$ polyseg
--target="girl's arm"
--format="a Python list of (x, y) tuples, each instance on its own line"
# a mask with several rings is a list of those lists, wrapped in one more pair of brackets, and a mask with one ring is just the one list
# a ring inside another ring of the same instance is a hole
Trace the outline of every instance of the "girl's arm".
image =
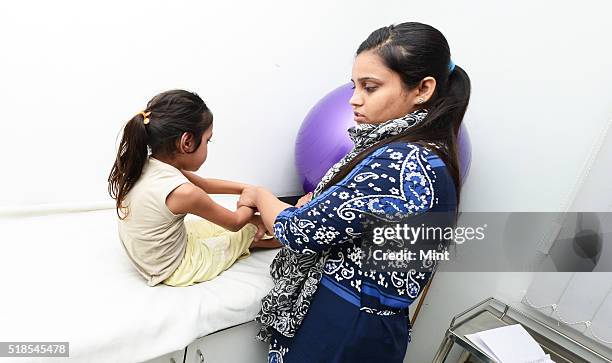
[(230, 231), (235, 232), (244, 227), (252, 218), (254, 214), (254, 210), (250, 207), (242, 206), (233, 212), (214, 202), (206, 192), (197, 186), (187, 183), (185, 183), (173, 190), (166, 199), (166, 204), (172, 213), (179, 214), (191, 213), (199, 216)]
[(207, 193), (210, 194), (241, 194), (245, 187), (250, 186), (247, 184), (219, 179), (203, 178), (191, 172), (182, 170), (181, 171), (190, 182), (199, 187)]

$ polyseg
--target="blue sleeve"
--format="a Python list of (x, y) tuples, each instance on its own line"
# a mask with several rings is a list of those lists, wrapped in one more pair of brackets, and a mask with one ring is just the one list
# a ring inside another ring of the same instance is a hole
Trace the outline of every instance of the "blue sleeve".
[(274, 236), (284, 245), (297, 252), (304, 253), (317, 253), (329, 249), (335, 245), (350, 242), (361, 236), (363, 229), (361, 222), (364, 213), (376, 217), (403, 216), (423, 212), (429, 209), (433, 202), (432, 168), (429, 164), (430, 154), (422, 147), (404, 143), (391, 143), (376, 150), (362, 161), (343, 179), (300, 208), (290, 207), (280, 212), (274, 223)]

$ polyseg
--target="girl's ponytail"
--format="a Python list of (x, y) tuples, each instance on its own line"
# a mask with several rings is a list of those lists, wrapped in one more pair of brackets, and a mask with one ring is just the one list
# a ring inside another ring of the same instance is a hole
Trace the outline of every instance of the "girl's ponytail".
[[(120, 219), (124, 219), (128, 213), (127, 207), (122, 206), (123, 201), (140, 176), (148, 156), (147, 139), (147, 134), (145, 122), (146, 116), (144, 111), (135, 116), (125, 125), (115, 161), (108, 178), (108, 191), (112, 198), (116, 200), (116, 211)], [(120, 210), (125, 210), (122, 217)]]

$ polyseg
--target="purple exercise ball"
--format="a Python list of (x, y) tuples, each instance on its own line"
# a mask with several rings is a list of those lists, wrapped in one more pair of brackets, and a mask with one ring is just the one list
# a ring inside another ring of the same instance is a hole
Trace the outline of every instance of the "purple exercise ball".
[[(352, 84), (348, 83), (331, 91), (315, 104), (305, 118), (299, 130), (296, 141), (295, 154), (296, 167), (305, 192), (313, 191), (328, 169), (332, 166), (350, 151), (354, 145), (347, 132), (350, 127), (355, 125), (352, 108), (349, 101), (353, 93)], [(458, 143), (461, 177), (462, 181), (468, 176), (471, 158), (471, 145), (468, 132), (463, 123), (459, 132)]]

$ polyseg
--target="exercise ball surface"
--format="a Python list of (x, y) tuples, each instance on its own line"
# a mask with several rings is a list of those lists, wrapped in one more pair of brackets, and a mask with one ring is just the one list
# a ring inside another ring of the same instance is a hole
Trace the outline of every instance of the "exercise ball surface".
[(332, 166), (350, 151), (354, 145), (347, 132), (350, 127), (355, 125), (352, 108), (349, 103), (353, 92), (351, 83), (347, 83), (333, 90), (323, 97), (309, 112), (300, 127), (296, 141), (295, 154), (295, 162), (302, 185), (305, 192), (313, 191), (328, 169)]

